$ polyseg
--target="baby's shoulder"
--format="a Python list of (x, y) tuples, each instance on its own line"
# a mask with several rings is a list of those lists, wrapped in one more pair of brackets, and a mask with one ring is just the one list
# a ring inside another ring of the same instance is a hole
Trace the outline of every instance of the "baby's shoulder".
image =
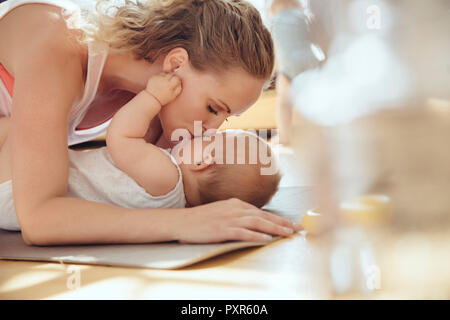
[(141, 167), (142, 175), (141, 185), (151, 196), (162, 196), (167, 194), (174, 189), (182, 178), (181, 171), (168, 152), (162, 149), (160, 149), (159, 155), (148, 161)]

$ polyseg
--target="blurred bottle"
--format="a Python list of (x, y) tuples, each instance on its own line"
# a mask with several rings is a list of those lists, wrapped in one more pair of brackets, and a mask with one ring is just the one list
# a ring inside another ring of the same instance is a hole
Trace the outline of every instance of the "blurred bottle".
[[(443, 0), (425, 2), (420, 0), (396, 1), (337, 0), (333, 5), (339, 7), (332, 24), (327, 26), (333, 36), (327, 62), (323, 67), (306, 72), (295, 78), (292, 87), (292, 100), (298, 112), (313, 124), (298, 134), (308, 137), (308, 143), (301, 145), (302, 151), (307, 145), (316, 193), (316, 203), (326, 221), (329, 234), (333, 235), (334, 242), (330, 254), (330, 270), (334, 290), (338, 295), (353, 292), (364, 294), (372, 292), (367, 284), (376, 289), (378, 283), (375, 275), (380, 273), (372, 247), (380, 228), (416, 229), (421, 230), (429, 226), (448, 227), (450, 220), (450, 149), (448, 145), (450, 134), (450, 44), (447, 37), (450, 26), (450, 2)], [(366, 194), (380, 194), (390, 198), (390, 215), (374, 217), (355, 209), (344, 210), (340, 206)], [(326, 11), (326, 2), (321, 9)]]

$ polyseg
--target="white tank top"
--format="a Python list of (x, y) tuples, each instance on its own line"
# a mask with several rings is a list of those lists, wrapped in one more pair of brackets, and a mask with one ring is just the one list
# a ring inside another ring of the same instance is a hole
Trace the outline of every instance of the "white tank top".
[[(101, 43), (90, 43), (88, 47), (88, 59), (87, 74), (84, 91), (82, 98), (74, 102), (69, 113), (68, 122), (68, 145), (72, 145), (91, 140), (104, 134), (112, 118), (110, 118), (94, 127), (86, 129), (76, 129), (83, 119), (96, 95), (100, 79), (108, 52), (108, 46)], [(96, 1), (76, 0), (8, 0), (5, 2), (0, 3), (0, 19), (9, 12), (20, 5), (35, 3), (47, 4), (59, 7), (71, 13), (76, 12), (80, 12), (81, 8), (93, 9)], [(0, 116), (11, 116), (11, 112), (12, 98), (2, 81), (0, 79)]]

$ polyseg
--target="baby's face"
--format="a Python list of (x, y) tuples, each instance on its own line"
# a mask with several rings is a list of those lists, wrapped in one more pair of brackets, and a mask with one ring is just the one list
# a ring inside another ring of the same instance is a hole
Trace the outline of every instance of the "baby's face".
[(210, 136), (206, 135), (199, 137), (184, 139), (172, 149), (172, 154), (180, 165), (188, 165), (205, 166), (213, 164), (240, 165), (244, 164), (255, 165), (257, 164), (261, 166), (261, 174), (265, 175), (276, 173), (276, 169), (275, 160), (273, 154), (269, 149), (269, 145), (264, 141), (253, 134), (240, 130), (227, 130), (218, 132)]
[(175, 146), (172, 150), (172, 155), (176, 158), (178, 163), (187, 165), (204, 163), (209, 164), (215, 163), (216, 164), (256, 164), (260, 158), (258, 151), (261, 147), (262, 142), (257, 137), (250, 134), (246, 134), (239, 130), (228, 130), (215, 133), (214, 135), (205, 135), (200, 137), (188, 138), (184, 139)]
[(185, 185), (185, 196), (190, 207), (202, 204), (200, 193), (210, 189), (203, 182), (218, 179), (227, 185), (233, 186), (231, 190), (216, 191), (222, 195), (227, 194), (234, 197), (242, 196), (241, 190), (246, 190), (253, 187), (255, 182), (260, 180), (262, 175), (271, 175), (277, 173), (275, 162), (270, 151), (268, 144), (253, 134), (247, 133), (241, 130), (226, 130), (210, 136), (204, 136), (184, 139), (172, 149), (172, 154), (178, 163), (183, 173), (183, 181)]

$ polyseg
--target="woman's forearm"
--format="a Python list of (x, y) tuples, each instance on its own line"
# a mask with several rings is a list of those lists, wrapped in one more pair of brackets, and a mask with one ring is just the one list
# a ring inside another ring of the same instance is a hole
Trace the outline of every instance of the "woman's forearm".
[(129, 209), (107, 204), (93, 202), (82, 199), (61, 197), (50, 199), (40, 205), (29, 217), (26, 224), (21, 224), (23, 237), (26, 243), (32, 245), (92, 244), (123, 243), (142, 243), (171, 241), (176, 240), (173, 227), (177, 214), (189, 209)]

